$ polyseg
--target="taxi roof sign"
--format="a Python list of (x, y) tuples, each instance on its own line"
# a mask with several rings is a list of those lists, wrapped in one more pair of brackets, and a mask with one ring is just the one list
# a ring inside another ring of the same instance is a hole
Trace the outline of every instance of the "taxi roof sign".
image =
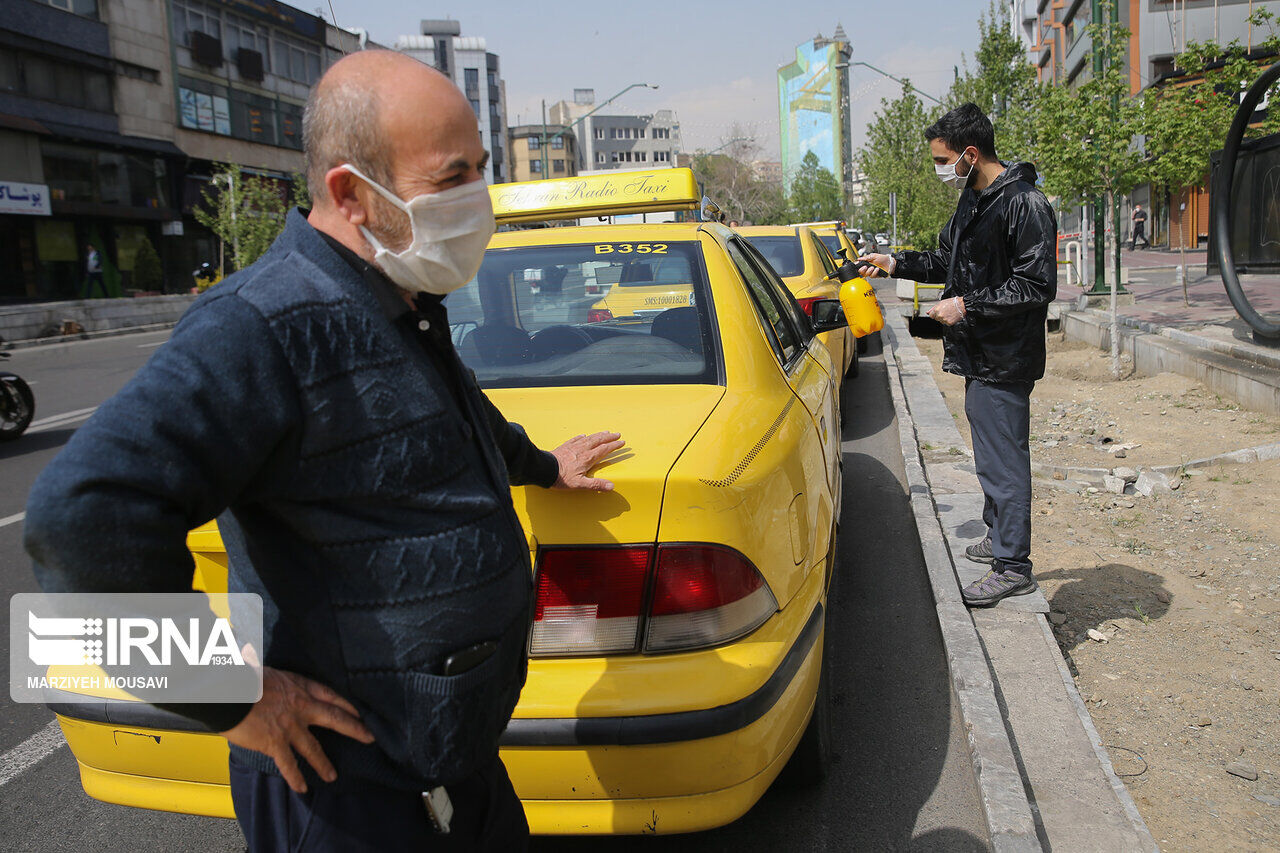
[(536, 181), (490, 185), (489, 190), (496, 220), (501, 223), (571, 219), (609, 215), (697, 209), (701, 198), (692, 170), (686, 167), (644, 171), (622, 171), (605, 174)]

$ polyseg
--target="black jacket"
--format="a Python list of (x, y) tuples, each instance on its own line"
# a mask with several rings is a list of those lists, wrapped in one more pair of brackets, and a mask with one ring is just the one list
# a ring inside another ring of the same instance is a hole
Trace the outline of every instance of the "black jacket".
[(938, 251), (904, 251), (896, 253), (896, 277), (928, 283), (946, 283), (942, 298), (963, 297), (967, 317), (944, 331), (944, 370), (988, 382), (1033, 381), (1043, 377), (1045, 366), (1045, 325), (1048, 304), (1056, 297), (1056, 217), (1044, 194), (1035, 187), (1036, 170), (1030, 163), (1010, 164), (990, 186), (981, 191), (963, 190), (953, 216), (941, 232)]

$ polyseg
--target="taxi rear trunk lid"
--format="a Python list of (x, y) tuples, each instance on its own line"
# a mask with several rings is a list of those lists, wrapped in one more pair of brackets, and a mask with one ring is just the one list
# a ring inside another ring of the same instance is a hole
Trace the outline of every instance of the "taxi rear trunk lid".
[(605, 431), (620, 432), (627, 445), (595, 470), (592, 475), (613, 481), (615, 489), (609, 493), (550, 490), (533, 487), (513, 488), (513, 499), (521, 520), (540, 546), (645, 543), (656, 541), (666, 478), (677, 459), (722, 398), (724, 387), (707, 385), (622, 385), (488, 390), (487, 395), (509, 420), (522, 425), (536, 446), (551, 450), (576, 435)]

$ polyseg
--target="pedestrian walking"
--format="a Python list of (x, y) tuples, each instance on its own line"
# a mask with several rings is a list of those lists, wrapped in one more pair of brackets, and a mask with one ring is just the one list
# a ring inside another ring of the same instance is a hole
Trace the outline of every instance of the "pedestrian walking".
[(1145, 234), (1145, 227), (1147, 219), (1147, 213), (1142, 208), (1141, 204), (1135, 204), (1131, 217), (1132, 222), (1131, 237), (1131, 251), (1135, 250), (1137, 240), (1141, 240), (1145, 248), (1150, 248), (1150, 245)]
[(98, 250), (91, 244), (86, 244), (86, 278), (84, 298), (92, 298), (95, 285), (105, 299), (110, 297), (105, 286), (101, 256)]
[[(250, 851), (524, 850), (529, 829), (497, 748), (525, 678), (532, 598), (529, 544), (511, 501), (510, 484), (597, 490), (613, 488), (588, 472), (623, 443), (615, 432), (576, 437), (550, 453), (539, 449), (489, 402), (452, 347), (443, 297), (475, 276), (495, 224), (483, 172), (487, 158), (471, 105), (446, 76), (400, 53), (370, 50), (346, 56), (329, 69), (311, 92), (302, 123), (312, 210), (291, 209), (283, 232), (263, 258), (203, 294), (136, 377), (80, 428), (31, 489), (24, 540), (46, 591), (153, 592), (189, 590), (194, 566), (184, 543), (189, 529), (216, 517), (228, 551), (230, 591), (258, 593), (264, 603), (263, 693), (258, 703), (176, 706), (230, 741), (230, 793)], [(448, 799), (453, 811), (447, 835), (431, 823)]]
[(1046, 306), (1056, 297), (1056, 218), (1044, 194), (1036, 188), (1036, 169), (1029, 163), (1004, 164), (997, 155), (992, 124), (976, 105), (969, 103), (950, 111), (925, 131), (938, 177), (961, 193), (955, 212), (940, 234), (938, 250), (864, 255), (863, 275), (890, 275), (926, 283), (946, 283), (940, 300), (928, 313), (944, 327), (944, 369), (966, 379), (965, 411), (970, 425), (977, 474), (985, 495), (983, 518), (989, 532), (982, 542), (965, 550), (969, 559), (992, 565), (985, 576), (962, 591), (967, 605), (984, 606), (1036, 589), (1030, 557), (1031, 490), (1029, 442), (1029, 398), (1035, 382), (1044, 375)]

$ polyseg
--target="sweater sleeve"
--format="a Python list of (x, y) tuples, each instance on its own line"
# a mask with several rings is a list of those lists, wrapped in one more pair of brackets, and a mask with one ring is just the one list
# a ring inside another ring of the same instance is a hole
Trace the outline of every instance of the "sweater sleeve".
[(1056, 219), (1047, 199), (1040, 192), (1025, 192), (1011, 199), (1007, 210), (1004, 240), (1010, 267), (1010, 275), (1002, 281), (976, 289), (963, 296), (966, 313), (982, 317), (1000, 318), (1019, 314), (1050, 303), (1056, 298), (1057, 272), (1055, 251)]
[(553, 487), (559, 476), (559, 464), (554, 455), (537, 447), (520, 425), (509, 421), (481, 390), (480, 394), (484, 407), (485, 416), (494, 439), (498, 445), (507, 467), (511, 485), (518, 486), (530, 484), (548, 488)]
[[(291, 370), (261, 315), (231, 290), (189, 310), (167, 341), (120, 392), (103, 404), (38, 477), (28, 498), (24, 537), (38, 583), (47, 592), (190, 592), (195, 564), (186, 546), (187, 531), (210, 520), (241, 495), (298, 420), (298, 403)], [(249, 704), (167, 706), (218, 731), (229, 729), (249, 712)]]

